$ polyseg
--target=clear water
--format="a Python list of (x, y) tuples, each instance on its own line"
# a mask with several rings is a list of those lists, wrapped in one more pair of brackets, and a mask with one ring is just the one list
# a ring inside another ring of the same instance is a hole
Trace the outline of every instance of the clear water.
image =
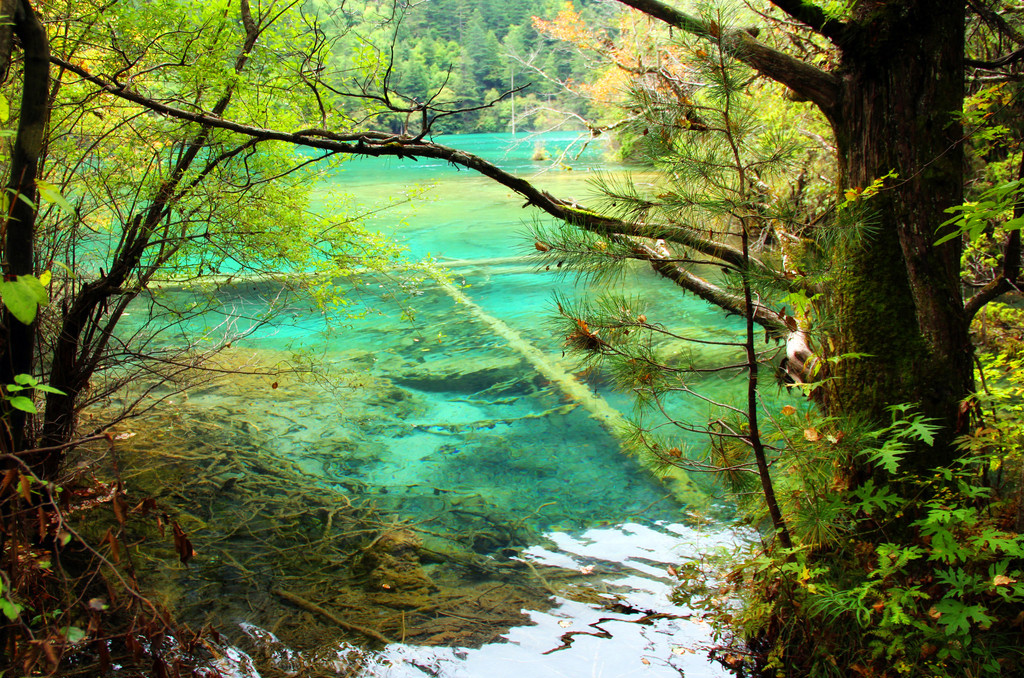
[[(376, 216), (371, 225), (406, 243), (413, 257), (431, 256), (449, 264), (458, 289), (481, 309), (473, 313), (441, 286), (425, 285), (412, 297), (397, 295), (387, 281), (362, 279), (348, 293), (368, 311), (361, 320), (330, 320), (297, 297), (276, 320), (237, 344), (236, 351), (257, 350), (265, 358), (303, 351), (314, 354), (336, 377), (314, 385), (284, 376), (278, 388), (232, 394), (216, 389), (191, 395), (191, 405), (250, 422), (271, 436), (274, 450), (326, 488), (358, 488), (402, 518), (439, 531), (452, 530), (451, 516), (436, 517), (454, 502), (470, 503), (493, 520), (527, 525), (538, 538), (516, 557), (572, 570), (595, 568), (603, 596), (644, 612), (620, 612), (555, 596), (550, 610), (525, 610), (532, 624), (510, 628), (501, 642), (474, 649), (395, 645), (369, 660), (363, 675), (388, 676), (549, 676), (726, 676), (700, 649), (712, 642), (707, 629), (669, 602), (668, 566), (734, 541), (738, 536), (726, 525), (694, 527), (687, 507), (621, 449), (620, 441), (525, 357), (521, 346), (530, 346), (554, 366), (571, 371), (560, 355), (562, 339), (549, 328), (553, 289), (587, 294), (587, 285), (518, 261), (534, 248), (524, 236), (524, 220), (535, 218), (505, 189), (486, 179), (436, 161), (354, 160), (318, 189), (318, 198), (327, 202), (337, 192), (350, 193), (367, 208), (385, 202), (400, 186), (432, 185), (422, 200)], [(439, 140), (489, 158), (536, 181), (552, 193), (588, 202), (588, 172), (609, 169), (596, 145), (561, 169), (531, 161), (535, 140), (511, 146), (509, 135), (467, 135)], [(640, 268), (623, 283), (650, 304), (647, 318), (703, 338), (732, 338), (740, 327)], [(246, 315), (261, 308), (274, 286), (262, 282), (222, 292), (220, 313)], [(598, 400), (629, 414), (629, 398), (609, 392), (599, 375), (581, 376)], [(700, 389), (723, 400), (738, 387), (725, 373), (707, 378)], [(548, 135), (540, 141), (552, 153), (576, 135)], [(495, 318), (522, 342), (516, 347), (484, 318)], [(672, 615), (649, 623), (635, 623), (650, 611)], [(706, 408), (694, 403), (690, 416), (701, 423)], [(233, 665), (236, 675), (253, 675), (241, 660)], [(210, 313), (203, 322), (217, 324), (219, 315)]]

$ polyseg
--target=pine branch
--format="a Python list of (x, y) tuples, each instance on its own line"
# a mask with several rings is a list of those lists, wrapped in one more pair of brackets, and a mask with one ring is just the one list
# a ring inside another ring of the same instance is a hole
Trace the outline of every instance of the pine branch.
[(761, 74), (790, 88), (796, 95), (817, 105), (828, 118), (835, 117), (839, 91), (839, 81), (837, 77), (760, 42), (748, 31), (724, 28), (712, 22), (708, 22), (681, 12), (657, 0), (618, 0), (619, 2), (696, 36), (719, 41), (723, 49), (733, 57), (753, 68)]

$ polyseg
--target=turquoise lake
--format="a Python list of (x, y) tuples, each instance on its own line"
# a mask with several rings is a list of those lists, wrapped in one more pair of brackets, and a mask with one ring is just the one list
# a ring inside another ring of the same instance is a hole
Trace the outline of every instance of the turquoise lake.
[[(247, 502), (266, 493), (251, 469), (277, 466), (324, 496), (335, 493), (388, 516), (428, 545), (442, 541), (483, 562), (485, 574), (455, 575), (443, 561), (423, 564), (423, 575), (445, 585), (481, 587), (481, 578), (497, 587), (540, 586), (545, 602), (533, 609), (524, 603), (519, 622), (493, 632), (482, 643), (460, 643), (460, 630), (361, 654), (344, 672), (338, 663), (357, 651), (341, 642), (333, 652), (319, 648), (312, 659), (318, 666), (335, 666), (337, 676), (727, 676), (705, 657), (714, 642), (708, 629), (668, 599), (675, 581), (667, 567), (747, 538), (720, 521), (729, 514), (713, 497), (707, 506), (683, 506), (652, 473), (622, 451), (621, 441), (603, 423), (601, 407), (630, 415), (629, 395), (613, 393), (599, 372), (585, 374), (562, 356), (563, 338), (551, 326), (555, 289), (570, 296), (595, 292), (591, 284), (539, 267), (528, 259), (534, 249), (525, 226), (538, 215), (521, 208), (521, 199), (486, 179), (438, 162), (354, 159), (317, 189), (317, 198), (328, 201), (336, 191), (350, 194), (368, 209), (386, 200), (399, 186), (426, 186), (423, 197), (374, 216), (367, 224), (408, 246), (410, 259), (429, 256), (450, 273), (453, 286), (424, 283), (406, 296), (391, 278), (362, 277), (345, 288), (359, 319), (329, 319), (295, 296), (284, 305), (276, 320), (233, 344), (231, 356), (256, 355), (260, 365), (283, 364), (297, 354), (315, 362), (321, 371), (315, 376), (286, 373), (210, 386), (170, 400), (204, 443), (219, 451), (210, 463), (211, 506), (223, 506), (236, 518), (218, 519), (212, 508), (192, 527), (198, 560), (187, 573), (177, 573), (181, 590), (207, 591), (216, 603), (182, 592), (176, 604), (199, 620), (238, 626), (282, 672), (301, 664), (300, 653), (270, 622), (283, 604), (273, 593), (298, 584), (255, 555), (229, 567), (221, 557), (203, 560), (202, 541), (237, 540), (237, 553), (251, 553), (237, 532), (214, 526), (237, 518), (240, 487)], [(555, 194), (591, 203), (593, 171), (623, 171), (607, 163), (602, 145), (595, 145), (558, 163), (532, 161), (536, 144), (554, 153), (577, 137), (573, 134), (549, 134), (539, 139), (509, 135), (462, 135), (437, 141), (487, 157)], [(660, 323), (701, 339), (728, 341), (742, 328), (734, 321), (641, 268), (627, 274), (620, 283), (646, 303), (649, 322)], [(206, 322), (257, 314), (265, 300), (277, 294), (273, 282), (246, 284), (219, 292), (219, 312)], [(743, 383), (730, 370), (705, 377), (696, 388), (716, 399), (735, 397)], [(260, 676), (248, 647), (221, 658), (221, 667), (228, 675)], [(709, 413), (698, 401), (681, 411), (699, 426)], [(706, 364), (729, 362), (736, 357), (721, 351), (694, 356)], [(568, 391), (562, 373), (591, 393), (585, 403)], [(447, 615), (448, 619), (492, 618), (468, 608)], [(565, 596), (550, 577), (580, 579)], [(174, 436), (163, 422), (153, 440), (164, 445)], [(714, 495), (710, 479), (696, 479), (696, 486)], [(687, 441), (696, 452), (704, 443), (696, 434)], [(246, 462), (230, 458), (245, 446)], [(662, 347), (667, 351), (691, 351), (686, 345)], [(401, 612), (401, 636), (405, 637), (406, 612)], [(333, 527), (329, 510), (324, 535)]]

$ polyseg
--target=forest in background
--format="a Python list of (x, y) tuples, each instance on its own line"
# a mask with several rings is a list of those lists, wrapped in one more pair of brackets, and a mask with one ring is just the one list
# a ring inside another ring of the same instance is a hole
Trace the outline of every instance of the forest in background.
[[(460, 4), (448, 31), (464, 26), (464, 47), (450, 59), (426, 59), (448, 36), (401, 40), (406, 24), (426, 34), (434, 3), (351, 5), (375, 13), (369, 25), (330, 6), (315, 14), (272, 3), (181, 1), (107, 6), (4, 0), (11, 30), (0, 32), (9, 114), (0, 383), (3, 387), (3, 645), (24, 671), (59, 671), (65, 661), (109, 662), (109, 652), (166, 670), (191, 658), (165, 654), (159, 640), (173, 626), (114, 555), (133, 546), (128, 523), (148, 518), (153, 506), (143, 502), (130, 511), (120, 482), (98, 487), (69, 460), (84, 442), (106, 441), (104, 424), (82, 431), (83, 410), (135, 386), (141, 372), (172, 380), (202, 366), (219, 348), (196, 344), (157, 354), (146, 332), (123, 344), (115, 331), (130, 302), (146, 299), (167, 328), (202, 307), (171, 307), (151, 288), (161, 279), (200, 281), (231, 264), (254, 276), (298, 268), (318, 270), (327, 281), (363, 266), (386, 268), (396, 260), (394, 245), (364, 231), (342, 203), (319, 215), (306, 211), (313, 158), (329, 163), (350, 155), (440, 159), (488, 176), (552, 218), (532, 233), (540, 262), (597, 277), (640, 262), (688, 293), (744, 320), (744, 339), (734, 342), (745, 402), (704, 423), (672, 417), (671, 399), (690, 389), (691, 364), (653, 350), (652, 336), (687, 336), (648, 317), (641, 303), (609, 293), (595, 300), (559, 299), (565, 350), (604, 366), (645, 411), (664, 414), (668, 421), (637, 418), (630, 433), (635, 453), (663, 466), (712, 473), (729, 484), (763, 539), (710, 575), (703, 560), (676, 569), (680, 596), (722, 632), (721, 660), (736, 671), (769, 675), (1002, 675), (1020, 665), (1024, 568), (1021, 468), (1020, 231), (1024, 221), (1019, 82), (1024, 43), (1019, 4), (1011, 1), (772, 2), (693, 7), (642, 0), (564, 8), (516, 36), (481, 5)], [(552, 195), (474, 155), (430, 140), (460, 116), (478, 131), (502, 92), (501, 44), (578, 56), (549, 65), (622, 97), (622, 109), (575, 109), (595, 130), (611, 126), (660, 180), (605, 182), (603, 200), (588, 206)], [(68, 496), (112, 508), (115, 521), (93, 541), (70, 533)], [(807, 397), (806, 409), (767, 407), (762, 361)], [(689, 457), (675, 441), (678, 431), (708, 435), (708, 450)], [(165, 523), (182, 562), (191, 558), (190, 540), (177, 524)], [(87, 605), (97, 588), (119, 601), (113, 613)], [(490, 47), (469, 59), (471, 28)], [(123, 415), (148, 401), (141, 392)]]
[[(511, 132), (514, 111), (518, 131), (542, 131), (550, 128), (582, 129), (585, 121), (596, 119), (611, 101), (597, 100), (585, 89), (599, 63), (557, 38), (537, 32), (533, 17), (552, 19), (561, 11), (580, 11), (586, 19), (602, 24), (618, 12), (610, 2), (586, 0), (575, 7), (561, 0), (512, 0), (496, 3), (483, 0), (436, 0), (412, 4), (398, 15), (386, 2), (346, 2), (341, 8), (329, 0), (309, 0), (304, 10), (322, 18), (325, 38), (333, 43), (332, 52), (339, 62), (348, 66), (343, 71), (354, 72), (364, 67), (363, 60), (390, 64), (390, 85), (398, 97), (474, 110), (442, 120), (434, 129), (440, 133)], [(393, 114), (374, 120), (374, 126), (400, 132), (410, 120)], [(513, 96), (510, 91), (526, 87)]]

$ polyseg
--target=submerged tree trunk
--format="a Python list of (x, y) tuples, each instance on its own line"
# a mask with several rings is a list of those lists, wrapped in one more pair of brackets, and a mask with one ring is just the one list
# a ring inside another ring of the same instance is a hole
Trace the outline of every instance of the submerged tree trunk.
[(970, 342), (959, 282), (960, 245), (957, 238), (935, 247), (937, 227), (950, 216), (944, 210), (962, 202), (963, 170), (962, 130), (959, 118), (964, 94), (964, 5), (956, 0), (919, 0), (915, 2), (890, 2), (884, 10), (874, 8), (869, 16), (855, 17), (856, 29), (841, 48), (840, 95), (832, 118), (838, 146), (840, 189), (863, 188), (894, 171), (878, 194), (863, 199), (856, 212), (859, 232), (843, 256), (836, 277), (839, 287), (834, 355), (863, 354), (870, 356), (839, 359), (831, 406), (836, 412), (883, 421), (886, 407), (899, 403), (915, 403), (924, 415), (938, 419), (944, 431), (932, 453), (912, 464), (919, 467), (940, 465), (953, 459), (952, 438), (960, 432), (959, 403), (971, 393), (973, 382)]

